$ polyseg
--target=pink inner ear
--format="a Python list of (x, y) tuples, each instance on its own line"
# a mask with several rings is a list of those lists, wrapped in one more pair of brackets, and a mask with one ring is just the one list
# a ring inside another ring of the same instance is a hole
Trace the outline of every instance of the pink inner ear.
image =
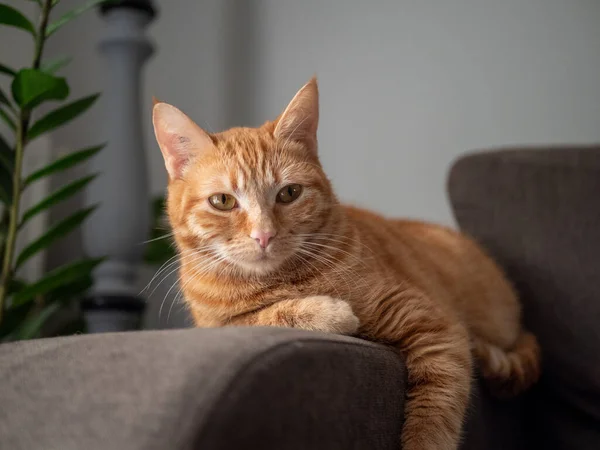
[(185, 164), (189, 161), (189, 156), (185, 144), (189, 142), (189, 138), (168, 131), (163, 128), (159, 124), (155, 131), (156, 131), (156, 137), (164, 159), (165, 165), (171, 179), (176, 179), (181, 177)]
[(154, 106), (153, 113), (153, 121), (156, 138), (162, 153), (169, 176), (173, 180), (181, 177), (183, 173), (184, 168), (191, 158), (197, 154), (208, 151), (214, 148), (212, 141), (208, 135), (181, 111), (174, 107), (165, 103), (159, 103)]
[(168, 148), (168, 155), (164, 155), (168, 171), (172, 178), (179, 178), (183, 173), (183, 169), (189, 160), (189, 156), (185, 150), (181, 148), (181, 141), (189, 142), (189, 139), (181, 136), (174, 135), (169, 137), (169, 143), (166, 147)]

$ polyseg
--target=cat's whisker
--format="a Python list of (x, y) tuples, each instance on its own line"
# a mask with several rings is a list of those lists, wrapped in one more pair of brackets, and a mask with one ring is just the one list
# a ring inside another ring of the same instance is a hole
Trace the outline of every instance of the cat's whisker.
[(310, 250), (301, 248), (298, 251), (306, 255), (311, 257), (317, 261), (328, 267), (334, 274), (342, 276), (342, 280), (346, 283), (346, 287), (350, 292), (350, 285), (345, 275), (347, 275), (347, 268), (343, 266), (338, 265), (337, 262), (331, 260)]
[[(193, 282), (223, 262), (226, 262), (226, 255), (220, 255), (216, 257), (212, 256), (211, 255), (211, 259), (206, 266), (202, 266), (202, 265), (198, 263), (190, 270), (195, 274), (187, 280), (183, 285), (181, 285), (178, 291), (175, 295), (168, 312), (167, 320), (167, 324), (170, 318), (171, 311), (173, 306), (176, 301), (179, 294), (183, 294), (184, 289), (189, 283)], [(176, 280), (178, 281), (174, 283), (166, 294), (163, 300), (163, 305), (165, 300), (168, 296), (170, 292), (173, 288), (180, 280)], [(200, 267), (203, 270), (196, 272)], [(161, 311), (159, 311), (159, 321), (160, 319)], [(162, 311), (162, 304), (161, 309)]]
[(155, 238), (144, 241), (138, 245), (143, 245), (149, 243), (164, 239), (175, 236), (174, 235), (174, 232), (172, 232)]
[[(303, 258), (299, 252), (294, 255), (301, 259), (305, 264), (309, 265), (309, 269), (311, 273), (312, 274), (318, 276), (319, 272), (316, 266), (310, 262), (310, 260)], [(330, 281), (332, 280), (326, 279), (328, 283), (336, 293), (338, 297), (340, 297), (340, 293), (339, 292), (335, 286), (336, 285)]]
[(365, 245), (363, 241), (354, 237), (348, 236), (343, 234), (335, 233), (331, 233), (316, 232), (312, 233), (300, 233), (296, 236), (309, 237), (318, 237), (330, 239), (331, 238), (336, 238), (341, 241), (345, 240), (357, 243), (361, 245)]
[(337, 247), (325, 244), (312, 242), (306, 242), (303, 244), (310, 246), (314, 246), (322, 248), (329, 249), (335, 251), (340, 252), (347, 256), (347, 257), (357, 261), (363, 266), (367, 266), (364, 261), (359, 258), (355, 255), (349, 252)]
[[(168, 270), (175, 265), (177, 267), (165, 276), (167, 277), (177, 269), (184, 260), (186, 261), (191, 258), (195, 259), (195, 257), (199, 257), (203, 255), (197, 252), (193, 252), (193, 254), (184, 255), (178, 259), (169, 263), (165, 263), (161, 269), (159, 269), (150, 282), (147, 287), (149, 287), (152, 282), (159, 276)], [(162, 282), (162, 280), (154, 289), (150, 294), (150, 297)], [(176, 256), (170, 259), (169, 261), (175, 258), (180, 255), (176, 255)]]
[[(337, 270), (343, 270), (347, 274), (353, 275), (352, 280), (356, 281), (362, 279), (361, 275), (356, 272), (351, 265), (348, 264), (347, 261), (337, 258), (335, 256), (328, 253), (323, 253), (319, 247), (320, 246), (314, 247), (315, 246), (307, 248), (305, 246), (304, 250), (309, 250), (315, 258), (324, 258), (334, 264)], [(362, 262), (353, 256), (355, 255), (349, 255), (355, 260), (360, 262)]]
[[(165, 302), (168, 297), (168, 295), (174, 286), (179, 283), (179, 279), (176, 279), (165, 295), (163, 299), (159, 308), (158, 316), (159, 322), (162, 316), (162, 310)], [(178, 266), (162, 278), (164, 279), (158, 284), (155, 288), (150, 295), (151, 297), (162, 282), (166, 279), (177, 270), (178, 270), (180, 266)], [(191, 261), (192, 264), (206, 257), (206, 255), (197, 255), (196, 254), (197, 258)], [(186, 262), (189, 263), (191, 262)]]
[[(368, 268), (367, 259), (371, 259), (371, 255), (359, 257), (358, 255), (350, 251), (345, 250), (335, 245), (328, 245), (321, 242), (303, 241), (301, 245), (307, 246), (314, 249), (318, 249), (322, 251), (329, 250), (328, 255), (334, 259), (338, 260), (339, 263), (344, 264), (350, 264), (351, 266), (358, 265), (365, 268)], [(341, 253), (345, 258), (335, 258), (333, 254), (331, 254), (337, 252)], [(335, 244), (337, 241), (329, 239), (326, 241)], [(340, 244), (344, 245), (343, 243), (339, 242)]]
[(138, 295), (140, 295), (149, 288), (154, 281), (162, 272), (173, 264), (179, 262), (182, 258), (178, 261), (172, 262), (171, 261), (179, 257), (181, 257), (181, 253), (191, 252), (196, 253), (196, 250), (186, 250), (176, 254), (163, 263), (146, 286), (142, 289)]
[[(206, 274), (220, 263), (226, 261), (226, 255), (218, 254), (216, 256), (213, 254), (208, 258), (200, 263), (196, 263), (194, 267), (192, 267), (190, 271), (193, 273), (193, 277), (184, 284), (184, 288), (191, 280)], [(203, 269), (199, 271), (198, 269)]]
[(359, 282), (364, 277), (359, 273), (351, 266), (345, 261), (336, 258), (331, 255), (321, 253), (317, 253), (313, 247), (308, 249), (315, 259), (321, 258), (326, 260), (332, 264), (335, 268), (336, 273), (343, 277), (343, 278), (347, 285), (350, 278), (356, 290), (359, 288)]
[(365, 248), (374, 255), (376, 254), (371, 248), (358, 239), (352, 238), (351, 237), (337, 234), (317, 233), (308, 233), (304, 234), (299, 234), (295, 236), (310, 238), (327, 240), (338, 243), (348, 245), (348, 243), (343, 241), (344, 239), (354, 243), (356, 243)]
[(163, 268), (168, 265), (170, 266), (173, 263), (169, 263), (174, 259), (178, 258), (179, 254), (176, 254), (163, 263), (155, 273), (151, 279), (146, 285), (140, 292), (138, 295), (140, 295), (146, 291), (154, 281), (158, 275), (162, 272)]
[(334, 273), (338, 274), (344, 278), (344, 281), (348, 281), (348, 276), (353, 282), (356, 288), (358, 286), (357, 281), (362, 279), (359, 273), (358, 273), (349, 267), (345, 266), (344, 263), (330, 257), (326, 257), (320, 254), (312, 253), (309, 249), (309, 253), (310, 253), (314, 259), (328, 262)]
[[(171, 263), (166, 267), (171, 267), (175, 264), (175, 268), (169, 271), (155, 287), (149, 295), (151, 297), (158, 288), (164, 281), (166, 279), (179, 269), (181, 265), (185, 259), (185, 263), (194, 262), (202, 259), (207, 257), (208, 253), (201, 252), (197, 251), (194, 251), (193, 254), (184, 255), (183, 257), (178, 260)], [(167, 269), (168, 268), (163, 269), (163, 274)]]
[[(167, 298), (168, 298), (171, 291), (180, 281), (178, 278), (171, 286), (165, 295), (161, 303), (159, 310), (159, 321), (162, 315), (162, 309)], [(205, 260), (207, 257), (206, 255), (202, 255), (201, 254), (202, 258), (198, 258), (190, 262), (187, 262), (187, 264), (196, 264), (192, 269), (194, 272), (200, 265), (199, 261)], [(167, 324), (169, 319), (171, 309), (175, 300), (174, 298), (169, 309), (169, 314), (167, 320)], [(212, 255), (207, 258), (212, 258)]]
[[(335, 246), (330, 246), (325, 244), (303, 240), (297, 241), (297, 243), (300, 247), (304, 247), (308, 246), (314, 250), (318, 250), (325, 251), (322, 249), (326, 249), (339, 252), (344, 254), (348, 258), (352, 261), (356, 261), (360, 265), (367, 267), (365, 261), (359, 258), (355, 255), (345, 250)], [(331, 254), (327, 253), (330, 258), (334, 259), (336, 263), (339, 263), (344, 265), (348, 262), (341, 259), (336, 258)]]

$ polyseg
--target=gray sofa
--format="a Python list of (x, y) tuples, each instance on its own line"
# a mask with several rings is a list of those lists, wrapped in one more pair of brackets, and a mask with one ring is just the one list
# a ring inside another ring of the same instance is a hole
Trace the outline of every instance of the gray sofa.
[[(399, 449), (406, 377), (403, 359), (387, 348), (357, 339), (275, 328), (224, 328), (78, 336), (0, 345), (0, 450), (63, 449), (178, 449)], [(522, 294), (528, 326), (539, 335), (544, 354), (544, 375), (538, 386), (527, 395), (509, 402), (495, 401), (477, 381), (465, 428), (462, 449), (599, 449), (600, 440), (600, 148), (528, 149), (492, 151), (465, 156), (454, 165), (449, 176), (449, 192), (459, 225), (486, 246), (507, 271)]]

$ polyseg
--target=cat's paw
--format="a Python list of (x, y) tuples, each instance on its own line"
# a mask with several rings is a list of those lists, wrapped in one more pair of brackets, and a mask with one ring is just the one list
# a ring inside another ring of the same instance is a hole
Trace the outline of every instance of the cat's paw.
[(301, 300), (301, 305), (294, 320), (296, 327), (308, 330), (347, 335), (351, 335), (356, 333), (359, 327), (359, 320), (353, 312), (351, 307), (347, 302), (327, 296), (314, 296), (305, 298)]

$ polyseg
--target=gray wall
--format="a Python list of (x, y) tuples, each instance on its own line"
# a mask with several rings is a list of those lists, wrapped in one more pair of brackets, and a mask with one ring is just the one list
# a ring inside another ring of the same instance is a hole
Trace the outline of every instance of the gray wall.
[(322, 159), (343, 198), (394, 215), (409, 215), (444, 222), (452, 221), (444, 192), (445, 174), (453, 158), (470, 149), (513, 144), (596, 141), (600, 139), (600, 3), (593, 0), (556, 0), (350, 1), (290, 1), (266, 0), (260, 2), (256, 93), (260, 118), (275, 115), (295, 88), (315, 70), (320, 76), (323, 100), (320, 139)]
[[(444, 191), (444, 177), (449, 164), (458, 155), (470, 149), (515, 144), (600, 141), (600, 3), (595, 0), (430, 0), (411, 1), (307, 0), (203, 1), (165, 0), (156, 2), (161, 14), (150, 30), (158, 51), (147, 67), (144, 89), (147, 104), (146, 137), (153, 192), (164, 189), (165, 174), (149, 123), (150, 95), (155, 95), (182, 108), (203, 126), (215, 131), (234, 124), (258, 124), (277, 115), (294, 93), (315, 72), (319, 77), (322, 96), (320, 139), (322, 159), (342, 198), (393, 215), (415, 216), (448, 223), (452, 221)], [(93, 13), (64, 31), (53, 44), (77, 56), (68, 74), (82, 91), (101, 84), (101, 63), (92, 51), (102, 27), (99, 18)], [(58, 144), (87, 144), (102, 114), (98, 108), (76, 125), (57, 134)]]
[[(0, 61), (5, 64), (13, 68), (28, 64), (31, 64), (34, 46), (32, 37), (27, 33), (18, 29), (2, 25), (0, 28)], [(24, 2), (20, 0), (4, 0), (2, 3), (15, 7), (26, 14), (31, 14), (35, 9), (35, 4), (28, 2)], [(0, 75), (0, 86), (6, 95), (10, 95), (10, 84), (8, 79), (5, 75)], [(6, 125), (0, 119), (0, 132), (6, 139), (13, 134)]]
[[(163, 191), (166, 179), (160, 154), (153, 138), (149, 120), (151, 94), (178, 106), (212, 132), (231, 125), (258, 124), (277, 115), (299, 87), (315, 72), (319, 77), (322, 96), (320, 143), (322, 159), (342, 199), (392, 215), (420, 217), (445, 223), (453, 223), (444, 190), (445, 175), (452, 160), (467, 150), (517, 144), (600, 141), (600, 3), (595, 0), (427, 0), (414, 1), (306, 0), (205, 1), (156, 0), (160, 15), (149, 31), (158, 48), (155, 57), (148, 63), (144, 83), (148, 164), (154, 193)], [(49, 51), (72, 53), (76, 59), (66, 72), (77, 95), (101, 88), (104, 68), (94, 49), (103, 27), (98, 15), (92, 13), (55, 35)], [(98, 132), (103, 113), (100, 105), (75, 124), (55, 134), (58, 147), (76, 148), (102, 139)], [(73, 252), (73, 245), (67, 242), (54, 256), (61, 259)], [(79, 2), (62, 0), (63, 10)]]

